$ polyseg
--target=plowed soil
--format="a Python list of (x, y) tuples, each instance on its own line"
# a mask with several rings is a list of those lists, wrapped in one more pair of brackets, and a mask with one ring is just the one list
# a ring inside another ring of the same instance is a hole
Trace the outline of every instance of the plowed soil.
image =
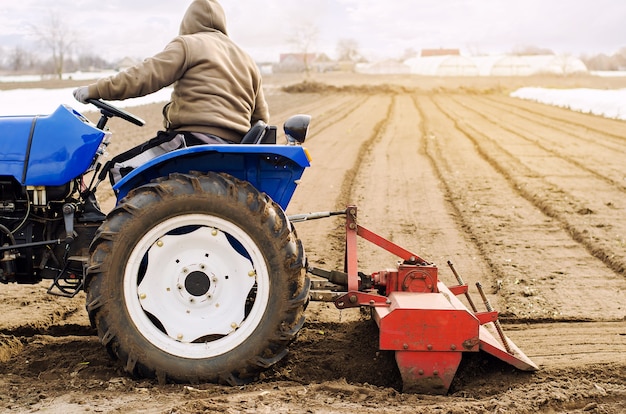
[[(551, 413), (626, 413), (626, 123), (509, 97), (507, 93), (521, 86), (625, 88), (626, 79), (573, 78), (473, 79), (398, 77), (363, 77), (331, 75), (303, 79), (267, 77), (266, 86), (274, 125), (299, 112), (313, 115), (307, 146), (314, 159), (288, 209), (289, 214), (341, 210), (352, 204), (358, 206), (358, 223), (439, 266), (440, 279), (450, 286), (457, 282), (447, 264), (449, 260), (470, 286), (476, 304), (481, 300), (473, 286), (480, 281), (509, 338), (539, 366), (538, 372), (522, 372), (482, 352), (465, 355), (448, 396), (405, 394), (392, 352), (378, 350), (378, 329), (366, 313), (355, 309), (339, 311), (332, 304), (312, 301), (307, 310), (307, 322), (284, 360), (268, 370), (258, 382), (239, 388), (208, 384), (180, 385), (130, 378), (106, 352), (89, 323), (82, 293), (72, 300), (46, 295), (47, 284), (2, 286), (0, 312), (0, 412), (127, 412), (160, 413), (240, 412), (469, 413), (540, 412)], [(296, 224), (311, 265), (329, 270), (344, 268), (344, 219), (335, 217)], [(111, 124), (114, 135), (110, 150), (113, 155), (151, 137), (160, 126), (160, 105), (156, 104), (130, 110), (149, 122), (144, 130), (115, 119)], [(359, 269), (366, 274), (393, 267), (397, 259), (368, 243), (359, 243)], [(98, 196), (105, 210), (113, 207), (109, 189), (103, 184)]]

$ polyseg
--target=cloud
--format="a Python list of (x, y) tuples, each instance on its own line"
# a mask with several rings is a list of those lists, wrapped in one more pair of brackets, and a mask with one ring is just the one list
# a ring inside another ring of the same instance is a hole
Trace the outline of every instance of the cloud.
[(385, 44), (413, 45), (414, 49), (440, 47), (454, 47), (463, 49), (470, 45), (489, 52), (500, 51), (510, 51), (514, 46), (524, 44), (558, 49), (559, 52), (571, 52), (616, 50), (622, 42), (626, 43), (626, 27), (623, 23), (626, 16), (626, 3), (618, 3), (608, 0), (527, 0), (523, 1), (509, 0), (449, 0), (445, 1), (417, 0), (399, 0), (382, 2), (369, 0), (337, 0), (347, 11), (349, 17), (348, 30), (356, 36), (364, 31), (358, 28), (368, 27), (367, 42), (380, 49)]
[(99, 54), (105, 58), (122, 57), (128, 55), (136, 57), (145, 57), (160, 51), (167, 42), (177, 35), (180, 21), (190, 0), (181, 1), (157, 0), (108, 0), (103, 2), (92, 0), (56, 0), (52, 3), (48, 0), (29, 0), (9, 1), (5, 0), (0, 15), (0, 38), (7, 39), (11, 36), (11, 42), (3, 43), (4, 47), (20, 45), (25, 46), (33, 41), (29, 36), (32, 31), (31, 26), (49, 24), (51, 14), (56, 14), (76, 36), (79, 41), (79, 53)]
[[(525, 45), (551, 49), (557, 53), (613, 53), (626, 45), (626, 3), (613, 0), (388, 0), (264, 0), (221, 0), (227, 15), (229, 32), (234, 40), (260, 60), (276, 60), (280, 52), (295, 51), (290, 39), (304, 26), (312, 25), (320, 29), (316, 44), (318, 51), (333, 54), (340, 39), (354, 39), (368, 56), (397, 56), (410, 47), (415, 50), (440, 47), (459, 48), (466, 52), (494, 53), (511, 51), (514, 47)], [(100, 54), (106, 59), (125, 56), (146, 57), (158, 52), (177, 34), (180, 21), (191, 0), (54, 0), (3, 0), (0, 16), (0, 44), (6, 48), (21, 42), (28, 43), (28, 25), (42, 22), (51, 11), (59, 11), (67, 23), (80, 37), (80, 51)]]
[(319, 28), (319, 34), (316, 46), (322, 49), (334, 48), (336, 41), (336, 34), (343, 30), (342, 26), (334, 23), (342, 13), (341, 7), (337, 7), (336, 0), (301, 0), (297, 1), (277, 0), (267, 0), (261, 3), (251, 0), (242, 0), (238, 1), (221, 1), (227, 16), (230, 37), (245, 48), (275, 59), (282, 52), (295, 52), (292, 40), (298, 31), (307, 26)]

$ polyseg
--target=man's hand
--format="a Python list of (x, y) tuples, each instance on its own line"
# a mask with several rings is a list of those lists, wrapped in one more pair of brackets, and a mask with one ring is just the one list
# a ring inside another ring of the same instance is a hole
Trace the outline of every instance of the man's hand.
[(88, 92), (88, 87), (84, 86), (78, 88), (73, 91), (74, 98), (78, 101), (84, 104), (87, 104), (87, 99), (89, 99), (90, 98)]

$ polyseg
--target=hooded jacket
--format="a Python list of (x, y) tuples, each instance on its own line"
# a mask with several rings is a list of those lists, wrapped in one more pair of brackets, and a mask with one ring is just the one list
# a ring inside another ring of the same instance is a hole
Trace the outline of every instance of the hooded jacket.
[(171, 100), (162, 111), (166, 130), (197, 132), (216, 135), (237, 143), (257, 120), (269, 122), (269, 111), (264, 97), (260, 72), (252, 58), (227, 37), (224, 11), (216, 0), (194, 0), (186, 11), (180, 26), (180, 33), (161, 52), (137, 65), (108, 78), (101, 79), (88, 87), (89, 98), (100, 98), (108, 100), (119, 100), (146, 95), (173, 84)]

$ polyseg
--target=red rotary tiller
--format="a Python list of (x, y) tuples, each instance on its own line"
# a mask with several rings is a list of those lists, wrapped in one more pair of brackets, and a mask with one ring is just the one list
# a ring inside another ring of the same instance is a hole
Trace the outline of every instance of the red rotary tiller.
[[(327, 279), (332, 285), (325, 282), (313, 282), (313, 300), (333, 300), (337, 308), (368, 307), (372, 309), (372, 315), (379, 327), (379, 349), (395, 351), (395, 356), (402, 378), (404, 392), (432, 394), (443, 394), (447, 393), (462, 358), (462, 353), (484, 351), (521, 370), (534, 372), (538, 368), (503, 332), (498, 319), (498, 312), (494, 311), (478, 283), (477, 287), (487, 310), (483, 312), (478, 312), (468, 293), (468, 288), (449, 261), (448, 263), (460, 285), (448, 287), (438, 279), (438, 267), (413, 253), (370, 231), (357, 223), (357, 206), (350, 206), (344, 211), (306, 214), (291, 217), (292, 222), (346, 214), (346, 259), (344, 272), (309, 268), (307, 272)], [(379, 271), (367, 276), (357, 270), (357, 235), (402, 259), (396, 269)], [(334, 292), (330, 294), (318, 290), (334, 290), (331, 286), (347, 288), (347, 292)], [(468, 309), (456, 296), (464, 295), (472, 310)]]

